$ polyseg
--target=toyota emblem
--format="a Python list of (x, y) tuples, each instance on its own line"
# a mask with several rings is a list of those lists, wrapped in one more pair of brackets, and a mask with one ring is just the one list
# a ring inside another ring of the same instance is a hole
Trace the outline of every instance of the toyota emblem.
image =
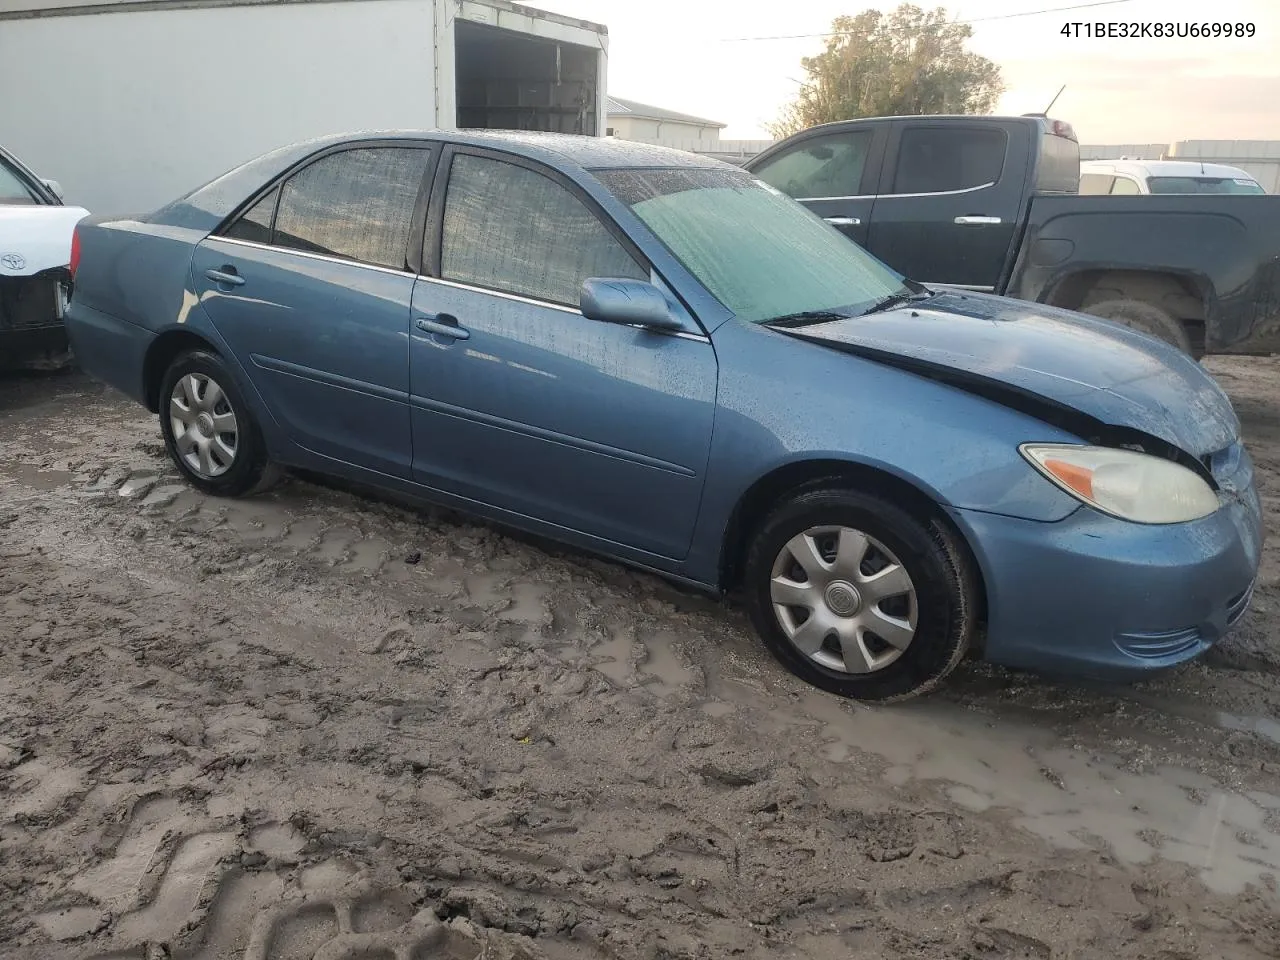
[(15, 271), (22, 270), (26, 265), (26, 261), (22, 256), (15, 253), (8, 253), (0, 257), (0, 265), (9, 270)]

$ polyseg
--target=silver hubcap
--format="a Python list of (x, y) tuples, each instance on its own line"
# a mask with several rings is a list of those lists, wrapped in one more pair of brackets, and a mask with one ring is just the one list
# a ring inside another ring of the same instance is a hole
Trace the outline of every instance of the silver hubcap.
[(880, 670), (897, 660), (913, 641), (916, 628), (916, 593), (910, 577), (895, 555), (875, 539), (856, 529), (836, 525), (811, 528), (791, 539), (777, 555), (771, 573), (770, 592), (776, 619), (789, 640), (798, 650), (823, 667), (848, 673), (863, 674)]
[(179, 455), (189, 468), (204, 478), (215, 478), (227, 472), (234, 462), (238, 448), (238, 426), (235, 413), (223, 390), (214, 380), (203, 374), (191, 373), (179, 379), (172, 392), (169, 405), (172, 432)]

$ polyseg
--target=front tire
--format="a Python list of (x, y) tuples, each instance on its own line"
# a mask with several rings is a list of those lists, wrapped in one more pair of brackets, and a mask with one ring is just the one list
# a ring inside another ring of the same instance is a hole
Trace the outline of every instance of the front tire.
[(168, 367), (160, 384), (159, 411), (162, 433), (168, 454), (188, 482), (211, 495), (234, 497), (262, 491), (278, 477), (278, 471), (269, 461), (262, 435), (227, 366), (215, 353), (199, 350), (180, 354)]
[(916, 697), (937, 687), (964, 657), (973, 635), (978, 604), (977, 581), (970, 558), (953, 533), (935, 518), (922, 518), (881, 497), (828, 483), (802, 490), (778, 506), (761, 525), (750, 546), (745, 566), (747, 606), (753, 625), (770, 651), (793, 674), (817, 687), (850, 699), (889, 702)]

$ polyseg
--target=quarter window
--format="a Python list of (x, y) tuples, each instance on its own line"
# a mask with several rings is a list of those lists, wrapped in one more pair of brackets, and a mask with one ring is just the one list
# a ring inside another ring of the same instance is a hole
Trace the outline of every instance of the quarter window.
[(280, 191), (276, 188), (272, 190), (249, 209), (227, 230), (225, 235), (232, 238), (266, 244), (271, 242), (272, 223), (277, 199)]
[(595, 277), (616, 277), (648, 280), (649, 275), (586, 205), (554, 180), (515, 164), (460, 153), (453, 160), (445, 204), (441, 245), (441, 272), (442, 278), (575, 307), (579, 305), (582, 281)]
[(1112, 192), (1112, 184), (1114, 179), (1111, 175), (1095, 174), (1081, 174), (1079, 188), (1079, 195), (1104, 195)]
[(280, 189), (278, 208), (273, 191), (253, 206), (226, 232), (228, 236), (398, 269), (406, 269), (405, 255), (415, 207), (429, 157), (428, 149), (415, 147), (370, 147), (346, 150), (320, 158), (290, 178)]
[(997, 182), (1002, 172), (1007, 146), (1007, 135), (1003, 130), (995, 128), (929, 127), (908, 127), (901, 136), (892, 190), (893, 194), (937, 193), (964, 190)]
[(1137, 182), (1126, 177), (1117, 177), (1109, 192), (1113, 195), (1137, 195), (1141, 192)]
[(872, 131), (863, 130), (810, 138), (770, 159), (753, 171), (755, 176), (793, 198), (853, 197), (861, 194), (861, 184), (872, 140)]

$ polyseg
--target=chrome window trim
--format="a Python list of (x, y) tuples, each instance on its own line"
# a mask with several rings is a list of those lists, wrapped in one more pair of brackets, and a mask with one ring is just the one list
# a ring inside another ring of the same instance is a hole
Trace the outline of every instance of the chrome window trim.
[(822, 197), (801, 197), (793, 198), (799, 201), (833, 201), (872, 200), (892, 198), (915, 198), (960, 195), (994, 187), (998, 181), (993, 181), (971, 187), (957, 190), (920, 193), (888, 193), (867, 195)]
[(417, 275), (412, 271), (396, 269), (357, 260), (299, 250), (294, 248), (257, 242), (217, 235), (212, 235), (208, 239), (213, 241), (288, 254), (310, 259), (357, 267), (393, 275), (413, 278)]
[(979, 285), (935, 282), (925, 281), (919, 281), (923, 285), (930, 288), (936, 287), (965, 290), (975, 292), (995, 292), (995, 287), (991, 285)]

